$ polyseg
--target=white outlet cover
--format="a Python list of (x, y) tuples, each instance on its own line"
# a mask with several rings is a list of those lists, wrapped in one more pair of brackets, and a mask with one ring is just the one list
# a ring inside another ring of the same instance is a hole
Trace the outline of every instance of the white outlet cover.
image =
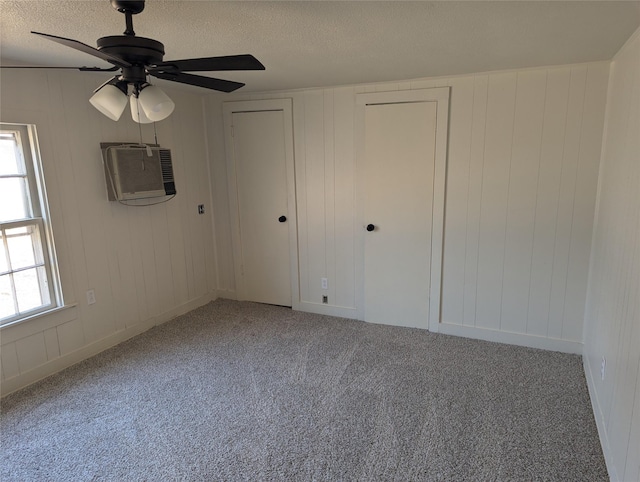
[(88, 305), (95, 304), (96, 302), (95, 294), (94, 290), (88, 290), (86, 293), (87, 303)]
[(321, 285), (322, 289), (328, 289), (328, 282), (327, 278), (321, 278)]

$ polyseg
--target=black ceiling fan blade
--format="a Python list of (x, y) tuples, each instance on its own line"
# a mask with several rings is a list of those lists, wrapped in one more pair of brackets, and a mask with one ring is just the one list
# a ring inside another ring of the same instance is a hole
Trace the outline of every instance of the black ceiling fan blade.
[(114, 72), (120, 69), (120, 67), (116, 66), (109, 68), (90, 67), (82, 66), (84, 67), (66, 66), (42, 66), (20, 65), (0, 65), (0, 68), (17, 69), (57, 69), (76, 70), (83, 71), (106, 72)]
[(159, 64), (152, 66), (149, 70), (169, 71), (176, 70), (185, 72), (196, 71), (230, 71), (253, 70), (265, 70), (265, 66), (252, 55), (247, 54), (237, 55), (177, 60), (165, 61)]
[(171, 81), (192, 85), (228, 93), (232, 92), (244, 86), (246, 84), (226, 80), (201, 76), (182, 73), (156, 72), (150, 70), (149, 74), (158, 78)]
[(119, 67), (130, 67), (133, 65), (124, 60), (109, 54), (102, 52), (97, 49), (76, 40), (66, 38), (43, 33), (32, 31), (31, 33), (35, 34), (52, 41), (80, 51), (99, 58)]

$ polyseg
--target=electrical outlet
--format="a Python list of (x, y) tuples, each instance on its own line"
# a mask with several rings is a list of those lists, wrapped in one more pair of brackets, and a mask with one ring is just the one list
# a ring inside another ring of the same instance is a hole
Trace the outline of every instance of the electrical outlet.
[(321, 278), (321, 285), (322, 289), (327, 290), (328, 288), (328, 282), (327, 278)]
[(322, 298), (322, 303), (324, 304), (328, 304), (328, 297), (327, 295), (323, 295)]
[(198, 207), (198, 214), (203, 214), (205, 213), (205, 209), (204, 204), (199, 204)]
[(604, 356), (602, 357), (601, 368), (601, 380), (605, 381), (604, 380), (605, 378), (606, 364), (606, 360)]
[(87, 304), (90, 305), (95, 304), (96, 302), (95, 292), (93, 289), (86, 291)]

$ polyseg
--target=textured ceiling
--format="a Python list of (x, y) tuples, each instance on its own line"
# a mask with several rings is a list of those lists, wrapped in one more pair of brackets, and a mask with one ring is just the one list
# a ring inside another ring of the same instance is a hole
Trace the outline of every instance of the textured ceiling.
[[(640, 24), (640, 1), (540, 1), (340, 2), (270, 2), (148, 0), (144, 12), (134, 17), (136, 35), (157, 39), (165, 44), (165, 60), (248, 53), (255, 55), (267, 67), (265, 72), (223, 72), (216, 76), (248, 83), (243, 91), (259, 91), (374, 82), (610, 59)], [(0, 0), (0, 59), (5, 64), (108, 66), (97, 59), (30, 34), (31, 30), (76, 39), (95, 47), (97, 37), (122, 34), (124, 28), (124, 16), (113, 9), (108, 0), (22, 0), (16, 1)]]

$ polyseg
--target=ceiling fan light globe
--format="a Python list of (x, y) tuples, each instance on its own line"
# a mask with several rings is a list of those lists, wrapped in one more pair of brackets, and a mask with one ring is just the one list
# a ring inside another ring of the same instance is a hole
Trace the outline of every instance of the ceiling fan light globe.
[(92, 96), (89, 101), (96, 109), (106, 116), (115, 121), (118, 121), (122, 114), (127, 104), (127, 96), (119, 89), (113, 85), (106, 85)]
[(147, 117), (152, 121), (160, 121), (168, 117), (173, 112), (175, 105), (173, 101), (159, 88), (155, 86), (147, 86), (139, 93), (139, 102)]
[(154, 121), (148, 118), (144, 110), (140, 104), (139, 99), (132, 95), (130, 97), (130, 106), (132, 119), (136, 122), (142, 124), (148, 124), (154, 122)]

